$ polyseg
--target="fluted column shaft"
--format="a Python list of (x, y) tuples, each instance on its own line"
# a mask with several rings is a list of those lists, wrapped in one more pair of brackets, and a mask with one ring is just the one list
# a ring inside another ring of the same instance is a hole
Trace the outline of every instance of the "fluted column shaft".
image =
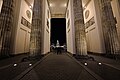
[(10, 45), (11, 41), (11, 34), (13, 26), (14, 11), (14, 4), (15, 6), (14, 0), (3, 0), (3, 3), (0, 15), (0, 55), (3, 56), (8, 56), (10, 53), (10, 47), (11, 43)]
[(73, 4), (74, 14), (74, 19), (75, 33), (75, 42), (76, 54), (79, 55), (87, 55), (87, 49), (86, 42), (85, 29), (84, 23), (83, 12), (82, 4), (82, 0), (73, 0)]
[(118, 54), (120, 50), (119, 42), (117, 32), (115, 21), (112, 9), (111, 4), (111, 0), (99, 0), (100, 9), (101, 13), (102, 26), (104, 39), (105, 43), (106, 53), (111, 54)]
[(118, 0), (119, 6), (120, 8), (120, 0)]
[(42, 0), (34, 0), (33, 14), (32, 21), (31, 35), (30, 38), (30, 54), (31, 56), (35, 56), (41, 53), (41, 37), (42, 23)]

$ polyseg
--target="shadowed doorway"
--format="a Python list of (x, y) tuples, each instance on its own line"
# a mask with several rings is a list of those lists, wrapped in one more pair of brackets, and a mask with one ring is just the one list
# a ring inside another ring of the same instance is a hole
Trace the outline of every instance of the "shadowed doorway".
[(66, 45), (66, 19), (64, 18), (52, 18), (51, 21), (51, 45), (56, 45), (57, 41), (58, 40), (60, 44), (60, 46)]

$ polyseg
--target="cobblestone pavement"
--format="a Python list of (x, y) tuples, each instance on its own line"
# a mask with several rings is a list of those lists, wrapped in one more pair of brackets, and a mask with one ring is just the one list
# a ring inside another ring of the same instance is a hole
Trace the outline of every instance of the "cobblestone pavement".
[(120, 80), (120, 62), (117, 60), (112, 59), (100, 56), (92, 55), (88, 55), (94, 58), (96, 60), (92, 61), (94, 60), (87, 60), (79, 59), (78, 61), (80, 62), (92, 71), (96, 74), (103, 78), (105, 80)]
[(0, 60), (0, 80), (11, 80), (22, 73), (24, 71), (30, 67), (38, 61), (31, 61), (21, 62), (23, 58), (27, 57), (29, 55), (23, 54), (23, 55), (19, 55), (14, 57), (11, 57), (6, 59)]
[(27, 54), (23, 54), (21, 55), (20, 55), (8, 58), (0, 60), (0, 67), (8, 66), (8, 65), (16, 63), (20, 63), (23, 58), (29, 55)]
[(116, 60), (109, 58), (101, 56), (100, 56), (89, 54), (89, 56), (94, 57), (95, 60), (99, 62), (105, 63), (107, 65), (108, 64), (110, 66), (120, 70), (120, 60)]
[(53, 54), (51, 53), (47, 58), (40, 63), (30, 71), (23, 77), (19, 80), (97, 80), (89, 73), (81, 66), (77, 63), (71, 58), (66, 54), (65, 53), (57, 55), (58, 54)]
[[(28, 55), (22, 55), (11, 58), (10, 58), (3, 60), (0, 61), (0, 80), (101, 80), (102, 79), (107, 80), (119, 80), (120, 78), (120, 65), (119, 61), (118, 61), (111, 59), (99, 56), (91, 55), (88, 56), (94, 57), (95, 61), (91, 60), (87, 60), (81, 59), (77, 61), (75, 58), (69, 55), (69, 57), (67, 53), (58, 54), (58, 55), (55, 53), (49, 53), (49, 54), (42, 58), (42, 59), (35, 61), (31, 61), (21, 62), (21, 58), (22, 59)], [(87, 65), (84, 64), (87, 63)], [(16, 63), (17, 65), (14, 64)], [(97, 78), (96, 76), (97, 74)]]

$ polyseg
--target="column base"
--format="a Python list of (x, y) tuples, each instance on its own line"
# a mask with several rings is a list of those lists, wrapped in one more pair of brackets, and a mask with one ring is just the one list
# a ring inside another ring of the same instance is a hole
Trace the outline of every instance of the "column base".
[(94, 58), (90, 56), (86, 55), (77, 55), (75, 54), (72, 56), (79, 60), (93, 60), (94, 62)]
[(110, 59), (120, 60), (120, 54), (105, 54), (105, 57), (112, 58)]
[(7, 59), (5, 58), (10, 58), (12, 56), (6, 55), (0, 55), (0, 60)]
[(2, 53), (4, 52), (0, 53), (0, 60), (12, 57), (14, 57), (14, 55), (12, 54), (4, 54)]
[(21, 62), (34, 61), (39, 60), (46, 55), (41, 54), (43, 55), (38, 54), (40, 55), (30, 56), (30, 55), (26, 57), (24, 57), (21, 61)]

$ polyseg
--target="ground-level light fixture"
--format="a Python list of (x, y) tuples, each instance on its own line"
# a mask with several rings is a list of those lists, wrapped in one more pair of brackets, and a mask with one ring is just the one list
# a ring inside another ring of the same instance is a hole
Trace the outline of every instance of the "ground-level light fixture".
[(16, 67), (18, 65), (16, 63), (12, 66)]
[(32, 66), (32, 64), (29, 64), (29, 66)]
[(88, 65), (85, 61), (84, 65), (87, 66)]
[(101, 65), (103, 64), (99, 62), (98, 64)]

